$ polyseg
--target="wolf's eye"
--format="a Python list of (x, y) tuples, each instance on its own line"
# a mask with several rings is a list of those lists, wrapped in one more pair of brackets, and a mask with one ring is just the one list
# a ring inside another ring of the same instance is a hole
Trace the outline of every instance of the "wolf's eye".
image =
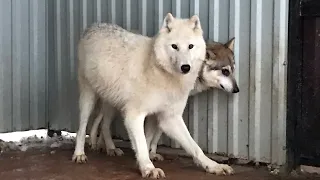
[(230, 71), (227, 69), (222, 69), (222, 74), (226, 76), (229, 76), (230, 75)]
[(195, 46), (193, 44), (189, 44), (188, 48), (191, 49)]
[(176, 44), (172, 44), (171, 47), (176, 50), (178, 50), (178, 46)]

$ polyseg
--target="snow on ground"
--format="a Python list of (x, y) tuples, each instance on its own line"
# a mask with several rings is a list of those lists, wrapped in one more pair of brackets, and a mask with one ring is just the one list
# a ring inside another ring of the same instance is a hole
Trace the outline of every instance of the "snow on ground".
[(41, 129), (39, 130), (19, 131), (15, 132), (5, 133), (0, 133), (0, 152), (2, 152), (12, 150), (18, 150), (25, 151), (30, 148), (43, 148), (45, 147), (56, 148), (66, 144), (71, 145), (69, 144), (73, 145), (75, 140), (76, 134), (77, 133), (71, 133), (64, 131), (61, 132), (61, 136), (48, 137), (46, 129)]
[[(26, 138), (31, 137), (36, 137), (40, 138), (47, 137), (47, 130), (45, 129), (41, 129), (37, 130), (21, 131), (20, 131), (5, 133), (0, 133), (0, 139), (7, 142), (13, 141), (14, 142), (18, 142)], [(76, 134), (77, 133), (71, 133), (64, 131), (62, 131), (62, 136), (68, 137), (71, 138), (75, 138)]]

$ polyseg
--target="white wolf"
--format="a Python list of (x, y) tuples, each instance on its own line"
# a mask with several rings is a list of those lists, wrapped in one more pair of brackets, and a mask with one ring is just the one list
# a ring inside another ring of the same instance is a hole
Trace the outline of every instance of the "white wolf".
[(150, 177), (154, 178), (165, 177), (164, 171), (155, 167), (149, 157), (148, 149), (144, 132), (144, 120), (147, 115), (155, 114), (158, 119), (158, 124), (162, 131), (175, 140), (193, 157), (195, 162), (200, 165), (208, 172), (218, 174), (232, 174), (233, 170), (229, 165), (219, 164), (207, 157), (192, 138), (182, 118), (182, 114), (190, 91), (195, 83), (202, 62), (205, 58), (206, 47), (199, 18), (196, 14), (189, 19), (178, 19), (168, 13), (164, 19), (162, 27), (156, 36), (151, 38), (129, 32), (116, 25), (102, 23), (93, 25), (86, 30), (78, 45), (78, 56), (79, 60), (78, 73), (78, 78), (80, 94), (79, 102), (80, 114), (80, 121), (76, 139), (76, 146), (72, 159), (79, 163), (86, 162), (87, 158), (84, 151), (85, 135), (89, 117), (98, 98), (105, 102), (103, 106), (109, 109), (119, 109), (123, 117), (125, 126), (132, 144), (142, 177)]
[[(238, 93), (239, 89), (236, 81), (234, 75), (235, 67), (233, 49), (234, 51), (234, 37), (225, 44), (220, 43), (216, 42), (211, 42), (207, 43), (206, 58), (202, 66), (197, 79), (194, 89), (190, 92), (190, 96), (196, 95), (196, 94), (209, 89), (214, 88), (218, 88), (230, 93)], [(110, 128), (111, 123), (114, 118), (114, 113), (111, 113), (112, 117), (106, 108), (103, 112), (102, 107), (102, 102), (98, 101), (95, 109), (96, 113), (93, 125), (90, 132), (90, 145), (93, 150), (99, 150), (101, 149), (106, 150), (107, 154), (111, 156), (119, 156), (123, 155), (123, 151), (119, 148), (115, 148), (111, 135)], [(147, 143), (148, 147), (150, 147), (150, 152), (149, 156), (151, 160), (163, 160), (163, 157), (159, 154), (156, 153), (157, 145), (162, 133), (161, 129), (157, 128), (157, 120), (151, 118), (157, 118), (152, 115), (146, 118), (150, 119), (145, 122), (145, 131)], [(102, 120), (104, 111), (106, 111), (102, 124), (103, 128), (100, 128), (100, 135), (97, 142), (97, 133), (101, 120)]]

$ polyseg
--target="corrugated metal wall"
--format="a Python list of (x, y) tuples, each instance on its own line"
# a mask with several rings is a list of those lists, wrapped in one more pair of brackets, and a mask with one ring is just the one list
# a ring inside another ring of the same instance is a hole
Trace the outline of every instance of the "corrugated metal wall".
[[(47, 112), (51, 128), (66, 129), (74, 131), (78, 128), (78, 107), (77, 102), (78, 94), (76, 77), (76, 45), (80, 35), (85, 27), (95, 21), (110, 22), (116, 23), (130, 30), (137, 30), (143, 34), (151, 36), (158, 30), (166, 13), (172, 12), (174, 16), (186, 18), (196, 13), (200, 16), (205, 38), (221, 42), (225, 42), (232, 37), (236, 37), (235, 45), (236, 75), (240, 89), (240, 93), (235, 95), (228, 95), (221, 91), (204, 92), (197, 96), (190, 98), (184, 117), (186, 122), (193, 137), (206, 152), (216, 152), (234, 157), (249, 159), (261, 162), (268, 162), (283, 164), (285, 160), (286, 79), (287, 44), (288, 0), (111, 0), (59, 0), (51, 1), (31, 0), (27, 1), (9, 0), (1, 0), (0, 15), (0, 55), (1, 59), (0, 114), (2, 118), (0, 130), (12, 130), (16, 127), (20, 128), (39, 127), (45, 124), (44, 118)], [(122, 122), (118, 121), (114, 129), (114, 134), (123, 138), (127, 139)], [(171, 142), (168, 138), (163, 138), (162, 143), (175, 147), (179, 147), (175, 142)], [(49, 96), (46, 100), (46, 91)]]
[(0, 132), (5, 132), (19, 130), (35, 129), (47, 126), (46, 118), (47, 108), (47, 78), (46, 74), (47, 70), (47, 37), (46, 20), (47, 16), (46, 9), (46, 1), (40, 0), (1, 0), (0, 3)]

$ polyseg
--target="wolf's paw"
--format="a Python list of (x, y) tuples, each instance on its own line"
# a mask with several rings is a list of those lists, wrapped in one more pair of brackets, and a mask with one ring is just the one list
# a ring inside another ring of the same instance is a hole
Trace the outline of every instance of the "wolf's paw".
[(124, 153), (120, 148), (117, 148), (113, 149), (107, 149), (107, 155), (110, 156), (120, 156), (124, 155)]
[(230, 175), (234, 174), (234, 172), (233, 168), (228, 165), (224, 164), (217, 164), (211, 167), (207, 166), (206, 169), (206, 170), (208, 173), (212, 173), (218, 175)]
[(150, 152), (149, 155), (150, 160), (155, 161), (163, 161), (164, 159), (162, 155), (156, 153)]
[(72, 161), (80, 164), (82, 163), (86, 163), (88, 160), (87, 156), (83, 153), (84, 154), (76, 155), (74, 154), (72, 158)]
[(165, 178), (165, 174), (163, 170), (159, 168), (151, 168), (153, 169), (148, 169), (141, 171), (143, 179), (144, 178), (150, 178), (154, 179)]

